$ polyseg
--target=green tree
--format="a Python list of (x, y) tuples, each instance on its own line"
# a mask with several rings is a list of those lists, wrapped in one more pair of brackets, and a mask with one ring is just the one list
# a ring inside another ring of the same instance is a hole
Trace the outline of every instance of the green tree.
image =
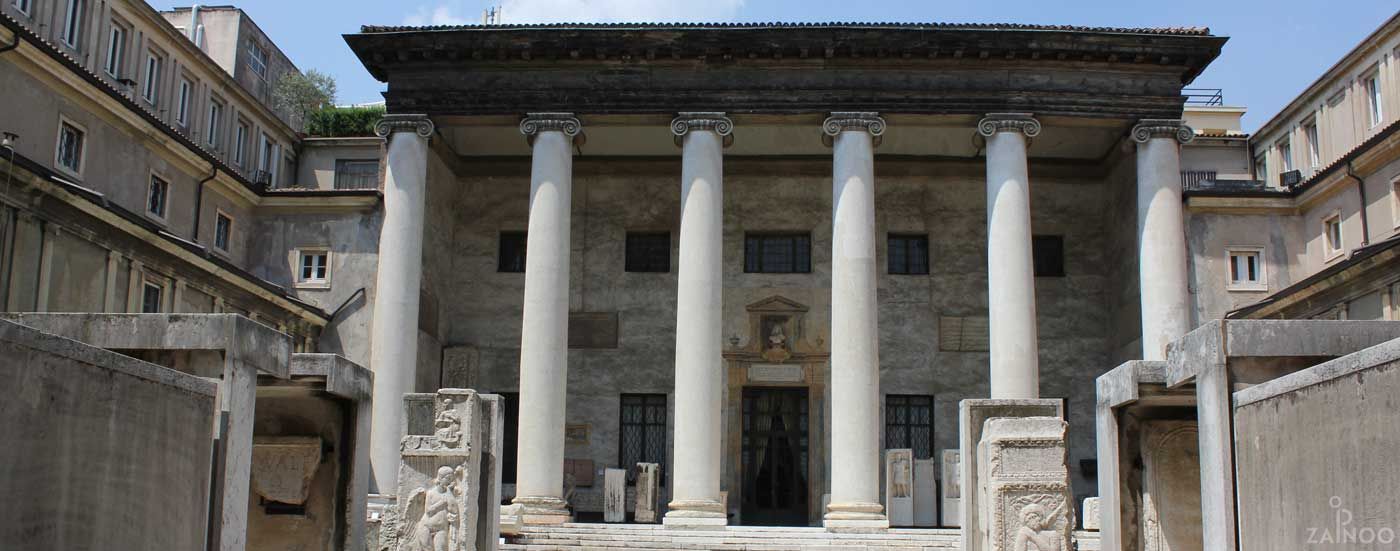
[(291, 126), (299, 131), (303, 129), (311, 114), (320, 110), (334, 105), (336, 93), (336, 82), (330, 75), (311, 68), (306, 73), (288, 72), (276, 82), (273, 92), (274, 107), (287, 114)]

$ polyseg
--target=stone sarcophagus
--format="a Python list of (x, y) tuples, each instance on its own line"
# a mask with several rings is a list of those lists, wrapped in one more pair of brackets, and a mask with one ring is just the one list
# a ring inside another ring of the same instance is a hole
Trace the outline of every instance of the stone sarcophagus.
[(479, 511), (481, 438), (479, 397), (475, 391), (463, 389), (440, 389), (434, 397), (431, 434), (408, 434), (402, 438), (397, 494), (397, 525), (394, 531), (395, 545), (389, 548), (398, 551), (467, 551), (477, 549), (477, 518)]
[(978, 473), (982, 483), (978, 489), (983, 531), (981, 549), (992, 551), (1067, 551), (1071, 549), (1070, 534), (1074, 525), (1074, 511), (1066, 462), (1066, 423), (1057, 417), (1028, 417), (1024, 418), (995, 418), (987, 421), (979, 446)]

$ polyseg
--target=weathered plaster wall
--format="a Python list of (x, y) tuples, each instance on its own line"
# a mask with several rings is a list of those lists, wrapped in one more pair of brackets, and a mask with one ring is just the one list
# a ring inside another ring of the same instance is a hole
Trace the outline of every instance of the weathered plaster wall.
[(1370, 242), (1374, 244), (1400, 232), (1400, 158), (1379, 168), (1364, 178), (1367, 203), (1366, 210), (1368, 219)]
[[(1186, 224), (1190, 262), (1190, 279), (1197, 322), (1224, 318), (1230, 311), (1253, 304), (1287, 287), (1297, 281), (1300, 264), (1305, 261), (1301, 233), (1301, 221), (1297, 216), (1273, 214), (1248, 215), (1188, 211)], [(1265, 290), (1231, 290), (1228, 251), (1232, 247), (1263, 247), (1262, 263), (1267, 286)]]

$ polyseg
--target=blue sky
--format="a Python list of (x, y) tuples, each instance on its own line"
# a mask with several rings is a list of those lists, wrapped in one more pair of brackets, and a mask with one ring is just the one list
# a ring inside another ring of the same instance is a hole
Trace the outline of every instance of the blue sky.
[[(361, 24), (440, 24), (479, 23), (482, 11), (490, 5), (502, 5), (505, 23), (576, 21), (837, 21), (972, 22), (1063, 24), (1091, 26), (1208, 26), (1214, 34), (1232, 37), (1221, 56), (1191, 86), (1222, 89), (1226, 103), (1248, 107), (1243, 128), (1252, 132), (1396, 11), (1394, 0), (1171, 0), (1151, 2), (1136, 0), (492, 0), (235, 0), (228, 2), (242, 7), (303, 70), (313, 68), (330, 73), (338, 80), (340, 104), (378, 101), (384, 86), (369, 76), (339, 36), (357, 30)], [(157, 9), (190, 4), (188, 0), (151, 0)]]

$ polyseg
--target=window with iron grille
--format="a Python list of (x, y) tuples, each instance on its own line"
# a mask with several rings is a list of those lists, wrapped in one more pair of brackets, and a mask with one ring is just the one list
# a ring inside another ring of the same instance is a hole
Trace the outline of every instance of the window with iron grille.
[(670, 271), (670, 247), (671, 241), (669, 232), (627, 232), (626, 237), (625, 260), (625, 272), (647, 272), (666, 273)]
[(885, 449), (912, 449), (916, 459), (932, 459), (933, 425), (933, 397), (925, 395), (887, 395), (885, 399)]
[(1033, 240), (1033, 269), (1035, 277), (1064, 277), (1064, 247), (1063, 236), (1055, 235), (1034, 235)]
[(514, 231), (502, 231), (499, 238), (498, 261), (498, 272), (524, 273), (526, 264), (526, 256), (527, 236), (526, 232)]
[(926, 235), (904, 235), (890, 234), (887, 239), (887, 265), (889, 274), (908, 275), (925, 275), (929, 273), (928, 252), (928, 239)]
[(619, 465), (628, 471), (628, 484), (635, 484), (637, 472), (637, 463), (643, 462), (660, 464), (662, 474), (665, 469), (667, 398), (666, 394), (622, 394), (621, 398), (620, 417), (620, 442)]
[(377, 181), (380, 163), (376, 160), (358, 160), (336, 159), (334, 185), (335, 189), (377, 189)]
[(772, 233), (770, 234), (747, 234), (745, 238), (745, 273), (811, 273), (810, 235), (803, 233)]

